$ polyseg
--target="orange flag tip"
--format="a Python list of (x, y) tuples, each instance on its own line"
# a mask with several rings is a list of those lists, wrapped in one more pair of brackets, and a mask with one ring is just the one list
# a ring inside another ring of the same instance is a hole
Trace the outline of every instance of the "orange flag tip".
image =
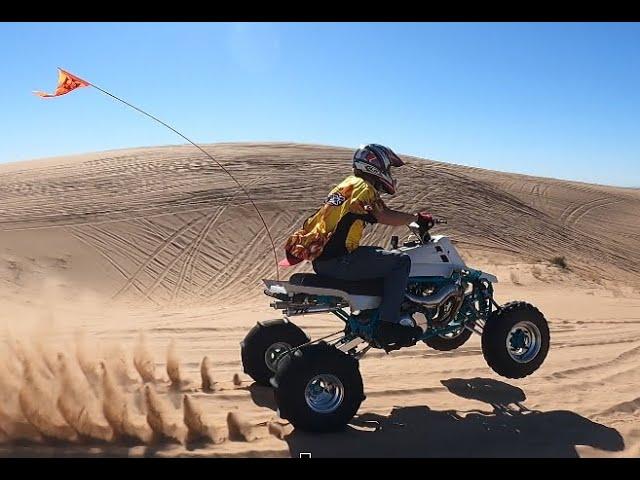
[(82, 84), (81, 86), (88, 86), (92, 85), (88, 81), (84, 80), (77, 76), (59, 67), (58, 68), (58, 69), (61, 73), (74, 80)]
[(43, 98), (60, 96), (68, 93), (78, 88), (90, 86), (92, 85), (90, 83), (58, 67), (59, 72), (58, 79), (58, 84), (55, 93), (51, 94), (39, 91), (33, 91), (34, 94)]

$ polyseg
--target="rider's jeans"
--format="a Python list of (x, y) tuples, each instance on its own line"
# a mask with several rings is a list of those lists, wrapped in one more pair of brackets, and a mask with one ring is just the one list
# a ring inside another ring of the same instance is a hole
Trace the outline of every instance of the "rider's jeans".
[(386, 250), (380, 247), (368, 246), (360, 246), (350, 253), (341, 257), (313, 262), (313, 268), (317, 274), (347, 281), (353, 281), (380, 278), (384, 278), (384, 293), (380, 309), (380, 318), (384, 321), (398, 323), (400, 319), (400, 307), (404, 296), (408, 281), (411, 264), (411, 260), (409, 256), (403, 253)]

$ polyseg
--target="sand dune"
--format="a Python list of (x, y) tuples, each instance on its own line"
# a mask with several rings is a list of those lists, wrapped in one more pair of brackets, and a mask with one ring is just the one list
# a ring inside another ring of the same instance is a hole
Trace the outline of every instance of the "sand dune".
[[(451, 235), (470, 264), (497, 274), (501, 282), (495, 287), (498, 301), (524, 299), (537, 305), (550, 320), (553, 343), (546, 364), (533, 376), (516, 382), (499, 378), (484, 364), (477, 337), (454, 352), (437, 352), (421, 345), (391, 353), (370, 352), (361, 363), (367, 397), (348, 432), (319, 437), (297, 433), (277, 417), (270, 389), (253, 385), (241, 372), (238, 343), (257, 320), (277, 317), (262, 294), (261, 278), (275, 277), (273, 251), (256, 213), (235, 183), (193, 147), (171, 145), (0, 165), (0, 298), (3, 302), (0, 386), (0, 455), (143, 455), (152, 447), (156, 455), (287, 456), (310, 450), (317, 456), (627, 456), (640, 452), (640, 404), (636, 387), (640, 378), (640, 190), (611, 187), (489, 171), (409, 157), (407, 166), (398, 170), (401, 193), (387, 202), (393, 207), (429, 210), (450, 222), (435, 232)], [(205, 147), (248, 188), (268, 223), (279, 250), (286, 236), (316, 209), (330, 188), (349, 172), (349, 149), (297, 144), (218, 144)], [(314, 338), (340, 328), (329, 316), (318, 315), (296, 320)], [(391, 234), (404, 235), (403, 230), (377, 226), (365, 236), (365, 242), (388, 245)], [(561, 268), (550, 260), (564, 256), (568, 268)], [(280, 270), (282, 278), (309, 267)]]

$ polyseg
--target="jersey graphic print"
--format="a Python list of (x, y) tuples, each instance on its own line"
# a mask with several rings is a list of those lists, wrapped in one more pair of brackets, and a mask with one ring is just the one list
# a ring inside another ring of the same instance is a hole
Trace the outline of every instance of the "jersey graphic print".
[(326, 201), (327, 204), (334, 206), (338, 206), (342, 205), (345, 201), (346, 200), (345, 196), (344, 196), (338, 192), (336, 192), (329, 195)]

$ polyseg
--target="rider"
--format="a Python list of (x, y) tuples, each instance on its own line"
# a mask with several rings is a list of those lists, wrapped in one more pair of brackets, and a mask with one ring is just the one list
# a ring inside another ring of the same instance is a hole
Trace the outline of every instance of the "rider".
[(280, 265), (293, 265), (305, 260), (311, 261), (316, 274), (348, 281), (375, 279), (384, 279), (383, 299), (379, 309), (381, 322), (377, 336), (383, 343), (409, 342), (420, 333), (410, 317), (400, 318), (400, 309), (408, 282), (411, 260), (408, 255), (374, 246), (359, 246), (365, 223), (373, 224), (377, 223), (394, 226), (407, 225), (415, 221), (422, 223), (430, 221), (431, 216), (425, 212), (410, 214), (388, 208), (380, 197), (380, 193), (395, 194), (397, 185), (391, 174), (392, 167), (399, 167), (405, 164), (390, 148), (375, 143), (358, 148), (353, 157), (353, 174), (347, 177), (330, 192), (323, 206), (304, 222), (303, 227), (291, 235), (285, 245), (286, 258)]

